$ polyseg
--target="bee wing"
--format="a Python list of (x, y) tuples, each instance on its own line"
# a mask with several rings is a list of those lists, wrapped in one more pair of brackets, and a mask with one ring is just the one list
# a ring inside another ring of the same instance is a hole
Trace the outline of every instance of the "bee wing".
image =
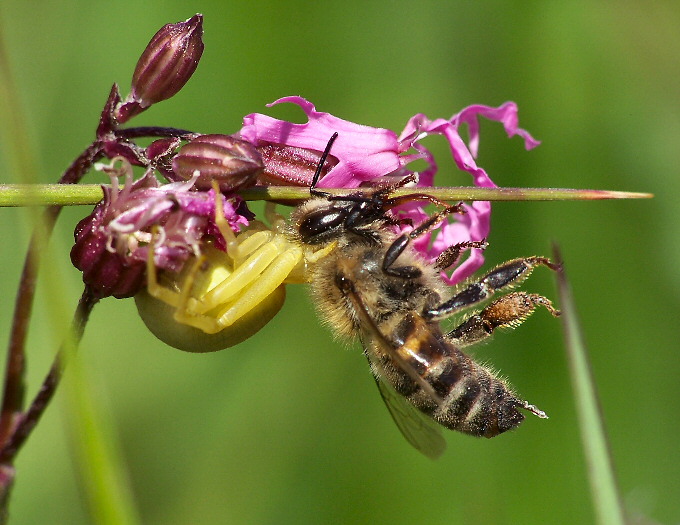
[(438, 425), (418, 410), (387, 383), (374, 374), (375, 380), (382, 397), (397, 427), (408, 442), (419, 451), (431, 459), (436, 459), (441, 456), (446, 447), (446, 442)]
[(437, 402), (441, 401), (430, 384), (425, 381), (395, 350), (388, 339), (379, 328), (369, 313), (361, 297), (348, 279), (343, 282), (345, 295), (350, 299), (359, 318), (361, 330), (360, 338), (371, 367), (370, 367), (381, 395), (393, 419), (406, 440), (420, 452), (432, 459), (438, 458), (446, 448), (446, 443), (437, 424), (422, 413), (390, 385), (381, 379), (382, 366), (373, 358), (369, 349), (373, 347), (379, 348), (386, 353), (426, 392)]

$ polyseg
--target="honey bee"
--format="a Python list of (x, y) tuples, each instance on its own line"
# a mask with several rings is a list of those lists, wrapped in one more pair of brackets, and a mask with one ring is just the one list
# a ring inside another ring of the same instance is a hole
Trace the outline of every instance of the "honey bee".
[(523, 409), (541, 418), (547, 418), (544, 412), (518, 397), (502, 379), (464, 353), (461, 348), (484, 340), (498, 328), (518, 325), (539, 306), (543, 306), (554, 316), (560, 315), (550, 301), (541, 295), (517, 291), (502, 296), (447, 333), (442, 327), (440, 321), (489, 298), (497, 291), (511, 288), (529, 276), (536, 266), (545, 266), (556, 271), (557, 267), (548, 258), (534, 256), (507, 261), (452, 295), (438, 273), (453, 264), (462, 250), (484, 244), (467, 242), (450, 247), (432, 264), (427, 264), (411, 246), (411, 241), (431, 231), (447, 214), (462, 211), (461, 206), (448, 206), (405, 234), (395, 234), (390, 226), (398, 222), (390, 213), (390, 208), (409, 200), (433, 200), (424, 195), (390, 198), (391, 189), (376, 190), (371, 194), (330, 195), (316, 188), (318, 171), (311, 186), (312, 198), (291, 213), (292, 235), (301, 246), (317, 250), (332, 243), (336, 247), (308, 268), (313, 298), (321, 317), (340, 336), (360, 339), (380, 392), (395, 422), (407, 440), (419, 451), (432, 458), (438, 457), (446, 447), (439, 426), (477, 436), (492, 437), (518, 426), (524, 419)]

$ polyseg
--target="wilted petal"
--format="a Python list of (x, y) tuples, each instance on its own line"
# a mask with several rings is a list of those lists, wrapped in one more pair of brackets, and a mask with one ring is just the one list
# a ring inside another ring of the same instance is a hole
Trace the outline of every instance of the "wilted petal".
[(460, 112), (453, 116), (451, 120), (457, 128), (464, 123), (468, 124), (470, 140), (469, 141), (469, 148), (473, 156), (477, 156), (479, 141), (479, 127), (478, 116), (483, 116), (490, 120), (497, 121), (502, 123), (506, 132), (510, 138), (517, 134), (525, 140), (525, 147), (528, 151), (539, 145), (541, 142), (533, 138), (526, 130), (519, 128), (518, 121), (518, 110), (517, 105), (513, 102), (507, 102), (496, 108), (484, 105), (472, 105), (465, 108)]

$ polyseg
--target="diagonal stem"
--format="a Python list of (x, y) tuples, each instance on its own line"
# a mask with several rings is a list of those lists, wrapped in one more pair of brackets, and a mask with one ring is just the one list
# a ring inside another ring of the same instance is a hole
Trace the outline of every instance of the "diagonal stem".
[(54, 394), (61, 378), (64, 366), (65, 356), (69, 355), (69, 347), (76, 348), (83, 335), (90, 314), (98, 299), (87, 285), (82, 294), (75, 312), (71, 331), (68, 342), (64, 343), (56, 355), (52, 366), (39, 390), (27, 411), (21, 416), (3, 448), (0, 451), (0, 465), (11, 464), (17, 453), (35, 427)]
[[(4, 445), (14, 426), (17, 415), (21, 413), (24, 394), (25, 346), (34, 298), (41, 248), (53, 229), (61, 207), (53, 206), (45, 210), (40, 230), (36, 229), (31, 238), (18, 289), (8, 349), (2, 404), (0, 410), (0, 445)], [(96, 140), (69, 166), (60, 179), (61, 184), (76, 184), (95, 162), (103, 157), (102, 144)]]
[[(2, 403), (0, 407), (0, 446), (5, 445), (15, 425), (15, 420), (21, 413), (24, 395), (25, 346), (35, 291), (41, 248), (50, 236), (62, 207), (57, 205), (46, 209), (42, 220), (41, 229), (36, 229), (30, 241), (18, 289), (8, 349)], [(105, 156), (106, 139), (97, 139), (76, 158), (63, 174), (59, 181), (59, 185), (68, 185), (77, 184), (96, 162)], [(115, 130), (114, 134), (121, 138), (134, 138), (148, 136), (158, 136), (187, 138), (193, 135), (190, 131), (172, 128), (152, 127), (141, 127), (122, 130)]]

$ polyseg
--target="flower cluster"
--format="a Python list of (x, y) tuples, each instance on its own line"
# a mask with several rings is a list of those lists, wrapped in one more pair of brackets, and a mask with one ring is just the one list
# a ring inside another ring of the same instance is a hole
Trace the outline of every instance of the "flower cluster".
[[(75, 244), (71, 252), (72, 263), (83, 272), (84, 282), (90, 286), (98, 297), (112, 296), (119, 298), (134, 296), (143, 285), (146, 265), (151, 254), (156, 268), (178, 273), (189, 256), (201, 254), (201, 244), (209, 238), (224, 250), (224, 241), (215, 225), (216, 197), (222, 200), (223, 213), (234, 231), (241, 225), (248, 225), (248, 214), (245, 208), (238, 210), (242, 202), (237, 196), (228, 199), (213, 191), (193, 191), (195, 180), (161, 185), (150, 170), (134, 183), (132, 167), (124, 158), (116, 158), (108, 166), (98, 165), (99, 169), (109, 174), (112, 184), (104, 187), (104, 198), (87, 217), (80, 221), (75, 230)], [(126, 183), (121, 190), (118, 183), (118, 177), (123, 177)], [(114, 167), (119, 162), (121, 167)]]

